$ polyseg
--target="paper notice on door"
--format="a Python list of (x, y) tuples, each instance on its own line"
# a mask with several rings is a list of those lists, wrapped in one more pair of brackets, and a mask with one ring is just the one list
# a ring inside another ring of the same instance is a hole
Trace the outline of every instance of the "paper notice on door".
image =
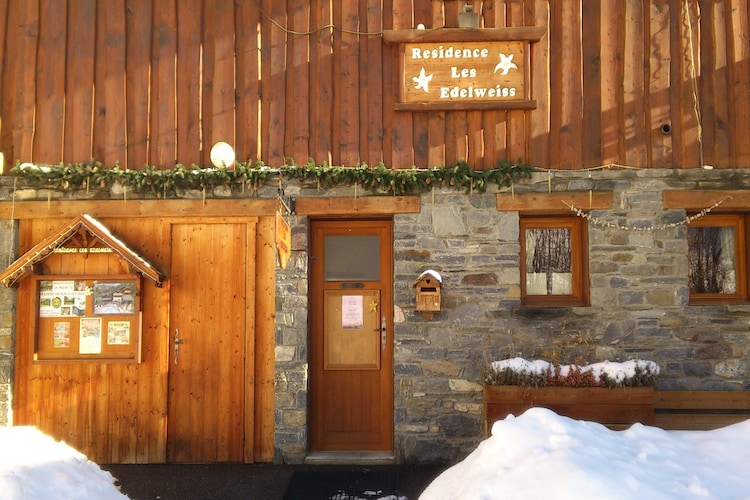
[(342, 329), (362, 329), (364, 320), (363, 315), (363, 296), (358, 295), (354, 296), (342, 296)]

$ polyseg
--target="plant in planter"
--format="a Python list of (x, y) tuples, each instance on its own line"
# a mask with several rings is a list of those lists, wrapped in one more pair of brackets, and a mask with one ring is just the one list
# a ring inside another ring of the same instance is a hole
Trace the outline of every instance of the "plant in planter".
[(569, 364), (557, 364), (543, 360), (527, 360), (520, 357), (492, 362), (484, 376), (485, 385), (509, 385), (529, 387), (543, 387), (547, 386), (568, 387), (635, 387), (654, 386), (659, 373), (659, 367), (654, 361), (638, 360), (632, 360), (621, 363), (606, 361), (587, 365)]
[(533, 406), (543, 406), (568, 417), (599, 422), (613, 429), (625, 428), (637, 422), (652, 424), (654, 419), (654, 401), (653, 388), (659, 373), (659, 367), (654, 361), (632, 360), (620, 363), (606, 361), (587, 365), (569, 364), (558, 364), (542, 360), (529, 360), (518, 357), (491, 362), (484, 375), (484, 398), (487, 429), (495, 421), (512, 414), (518, 415)]

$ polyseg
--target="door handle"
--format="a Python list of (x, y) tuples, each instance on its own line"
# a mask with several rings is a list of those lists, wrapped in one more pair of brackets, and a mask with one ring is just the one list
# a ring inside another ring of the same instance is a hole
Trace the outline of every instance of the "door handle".
[(387, 320), (385, 316), (381, 316), (381, 329), (380, 327), (381, 335), (381, 350), (385, 350), (387, 346)]
[(174, 347), (174, 362), (176, 366), (178, 363), (179, 351), (179, 345), (185, 343), (185, 340), (179, 338), (179, 330), (175, 328)]

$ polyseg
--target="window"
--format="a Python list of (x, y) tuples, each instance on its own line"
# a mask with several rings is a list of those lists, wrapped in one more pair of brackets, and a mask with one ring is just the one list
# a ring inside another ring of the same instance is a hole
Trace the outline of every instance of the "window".
[(708, 304), (720, 302), (745, 302), (748, 298), (745, 274), (745, 228), (746, 216), (738, 214), (705, 215), (691, 222), (687, 229), (689, 276), (689, 298), (691, 304)]
[(564, 216), (532, 217), (521, 217), (520, 225), (521, 233), (521, 286), (522, 304), (534, 306), (580, 306), (589, 304), (588, 281), (588, 270), (586, 250), (588, 246), (586, 227), (584, 218)]

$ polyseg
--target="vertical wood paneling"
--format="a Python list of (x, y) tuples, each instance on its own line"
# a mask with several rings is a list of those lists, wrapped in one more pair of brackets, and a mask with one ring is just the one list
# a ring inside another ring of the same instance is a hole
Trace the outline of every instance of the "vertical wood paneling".
[[(413, 164), (422, 167), (432, 166), (428, 163), (429, 151), (429, 118), (430, 113), (426, 112), (412, 113), (413, 121), (412, 127), (413, 133), (414, 155)], [(431, 25), (432, 19), (432, 4), (431, 0), (413, 0), (413, 21), (415, 27), (421, 24), (426, 27)]]
[(700, 67), (698, 73), (698, 96), (701, 103), (701, 112), (703, 125), (702, 130), (704, 145), (703, 154), (705, 163), (712, 165), (716, 162), (716, 149), (717, 143), (715, 123), (716, 123), (716, 111), (714, 98), (715, 92), (715, 74), (721, 72), (721, 67), (717, 70), (715, 65), (716, 55), (714, 48), (716, 38), (713, 29), (713, 2), (709, 5), (703, 1), (699, 0), (698, 3), (700, 15), (699, 19), (701, 36), (697, 43), (700, 43)]
[(602, 155), (601, 134), (597, 133), (602, 127), (603, 112), (601, 91), (602, 87), (601, 61), (602, 55), (602, 38), (601, 34), (602, 24), (602, 9), (600, 0), (582, 0), (582, 39), (586, 41), (582, 47), (583, 87), (583, 92), (587, 96), (583, 110), (583, 121), (587, 132), (583, 135), (582, 146), (582, 162), (585, 167), (598, 166)]
[[(258, 261), (257, 244), (257, 220), (246, 225), (246, 272), (244, 277), (246, 298), (244, 350), (245, 354), (245, 367), (242, 380), (242, 386), (244, 401), (242, 428), (244, 437), (243, 459), (247, 464), (260, 459), (264, 454), (260, 452), (256, 454), (256, 443), (264, 440), (262, 431), (256, 434), (256, 418), (263, 420), (267, 414), (256, 402), (256, 373), (258, 363), (256, 359), (256, 344), (259, 332), (256, 326), (257, 287), (256, 276), (263, 263)], [(268, 434), (273, 435), (273, 428), (268, 430)], [(272, 461), (265, 456), (262, 461)], [(259, 376), (257, 380), (263, 380), (263, 376)], [(271, 377), (276, 376), (272, 372)]]
[(41, 0), (40, 5), (39, 63), (37, 68), (36, 85), (37, 96), (36, 125), (38, 132), (37, 140), (33, 144), (33, 157), (62, 160), (64, 102), (64, 79), (60, 76), (65, 74), (65, 55), (66, 23), (59, 22), (59, 18), (66, 18), (67, 12), (64, 3), (54, 0)]
[[(503, 156), (516, 160), (518, 157), (528, 158), (528, 151), (526, 147), (527, 141), (527, 127), (526, 129), (527, 112), (523, 110), (514, 110), (508, 112), (508, 137), (507, 141), (508, 149), (507, 154)], [(506, 15), (507, 19), (506, 26), (518, 27), (526, 25), (527, 21), (524, 17), (524, 4), (523, 0), (511, 0), (508, 5)], [(495, 162), (485, 164), (485, 168), (494, 166)]]
[(564, 55), (557, 70), (551, 73), (560, 75), (561, 100), (560, 113), (560, 132), (559, 163), (555, 166), (559, 168), (572, 169), (581, 164), (582, 157), (580, 147), (582, 136), (583, 118), (582, 109), (583, 105), (581, 76), (582, 72), (580, 47), (581, 43), (581, 37), (580, 0), (569, 0), (560, 16), (561, 27), (561, 43)]
[(646, 132), (645, 115), (646, 111), (644, 100), (645, 95), (644, 74), (645, 62), (644, 45), (646, 40), (644, 36), (644, 2), (640, 0), (628, 0), (625, 4), (625, 22), (628, 27), (625, 38), (623, 91), (624, 95), (624, 123), (626, 152), (625, 161), (627, 165), (637, 167), (646, 167)]
[[(445, 139), (445, 162), (449, 165), (461, 160), (468, 160), (469, 156), (468, 145), (468, 127), (467, 112), (458, 110), (446, 113), (445, 126), (446, 124)], [(458, 16), (463, 7), (461, 2), (449, 1), (451, 2), (444, 2), (445, 23), (446, 27), (458, 27)]]
[(311, 41), (310, 11), (309, 2), (305, 0), (290, 0), (290, 29), (295, 33), (290, 33), (288, 37), (290, 64), (287, 71), (287, 96), (285, 101), (292, 104), (286, 107), (286, 123), (295, 125), (285, 127), (285, 149), (292, 158), (306, 158), (310, 149), (310, 121), (308, 99), (310, 72), (310, 62), (309, 58)]
[[(728, 104), (726, 97), (728, 93), (727, 66), (727, 42), (724, 24), (726, 13), (724, 4), (720, 2), (701, 2), (701, 53), (702, 57), (701, 72), (701, 96), (704, 131), (704, 146), (705, 160), (707, 164), (722, 167), (732, 166), (728, 124), (730, 123)], [(712, 130), (711, 136), (705, 133), (706, 127)]]
[(94, 108), (96, 126), (93, 133), (93, 157), (109, 165), (125, 160), (122, 155), (125, 145), (126, 136), (125, 123), (125, 86), (126, 54), (122, 49), (125, 39), (125, 0), (109, 0), (97, 4), (96, 55), (94, 62)]
[(361, 142), (362, 146), (363, 160), (372, 165), (376, 165), (383, 161), (383, 136), (384, 132), (383, 113), (383, 80), (382, 76), (383, 58), (383, 47), (381, 38), (376, 33), (381, 33), (383, 28), (380, 7), (380, 0), (360, 0), (366, 2), (365, 19), (363, 25), (368, 35), (365, 40), (363, 50), (366, 51), (360, 59), (360, 70), (364, 80), (361, 93), (368, 97), (364, 99), (360, 98), (362, 111), (363, 129)]
[(540, 166), (550, 165), (550, 143), (548, 131), (551, 130), (550, 113), (551, 113), (549, 96), (551, 95), (550, 82), (550, 67), (549, 63), (551, 51), (551, 34), (549, 29), (550, 9), (547, 2), (535, 2), (534, 7), (533, 18), (533, 26), (548, 26), (548, 32), (539, 42), (534, 45), (531, 56), (531, 79), (532, 97), (537, 100), (537, 107), (530, 112), (530, 137), (526, 138), (529, 143), (529, 149), (528, 162)]
[[(8, 20), (9, 4), (10, 0), (0, 0), (0, 26), (4, 27), (3, 32), (0, 36), (0, 61), (6, 61), (6, 45), (8, 34)], [(9, 145), (12, 147), (12, 141), (9, 136), (6, 139), (7, 124), (0, 123), (0, 151), (3, 151), (6, 156), (5, 162), (10, 160), (12, 156), (8, 157), (9, 153), (8, 149)], [(0, 116), (4, 116), (4, 109), (6, 104), (5, 99), (5, 78), (7, 78), (4, 74), (6, 68), (0, 64)]]
[(262, 21), (262, 51), (261, 55), (262, 67), (261, 79), (263, 97), (261, 115), (262, 147), (261, 151), (262, 159), (271, 165), (280, 165), (285, 163), (284, 145), (285, 109), (286, 81), (285, 73), (286, 59), (286, 34), (283, 30), (287, 23), (286, 7), (283, 2), (264, 0), (259, 3), (264, 12), (269, 14), (274, 23), (264, 17)]
[[(334, 95), (340, 95), (340, 108), (338, 99), (334, 111), (334, 155), (338, 144), (340, 148), (338, 156), (342, 165), (354, 165), (360, 163), (361, 159), (359, 136), (360, 123), (359, 106), (358, 102), (363, 95), (367, 95), (367, 89), (361, 87), (359, 73), (360, 43), (364, 38), (357, 34), (361, 29), (358, 6), (356, 2), (341, 2), (334, 5), (334, 21), (337, 26), (341, 26), (343, 30), (334, 37)], [(336, 69), (337, 53), (340, 57), (340, 67)], [(339, 123), (341, 128), (336, 130)], [(337, 40), (341, 43), (337, 47)]]
[[(750, 118), (750, 53), (748, 0), (629, 0), (618, 2), (522, 0), (473, 1), (485, 27), (545, 25), (547, 34), (531, 47), (531, 88), (536, 110), (394, 112), (398, 84), (397, 47), (383, 44), (381, 37), (347, 32), (377, 33), (384, 29), (410, 29), (420, 22), (430, 28), (455, 27), (464, 2), (449, 0), (260, 1), (256, 3), (209, 0), (162, 2), (147, 0), (29, 2), (1, 0), (0, 21), (5, 28), (0, 48), (3, 52), (0, 146), (8, 161), (85, 162), (93, 157), (110, 165), (117, 161), (136, 169), (148, 164), (171, 169), (175, 162), (207, 164), (209, 147), (219, 139), (235, 144), (238, 160), (259, 158), (273, 167), (289, 157), (302, 164), (310, 158), (331, 164), (382, 163), (392, 167), (433, 166), (467, 159), (476, 169), (491, 167), (500, 159), (522, 157), (536, 166), (572, 169), (615, 163), (633, 166), (692, 168), (702, 162), (730, 168), (750, 165), (750, 144), (745, 139), (745, 124)], [(672, 134), (661, 134), (661, 124), (672, 125)]]
[(204, 0), (204, 12), (202, 28), (204, 34), (203, 47), (204, 76), (203, 87), (203, 147), (204, 151), (203, 164), (210, 164), (208, 153), (212, 145), (219, 141), (234, 143), (235, 124), (234, 119), (235, 96), (234, 61), (235, 54), (234, 35), (234, 3), (223, 0)]
[(63, 158), (64, 162), (75, 162), (88, 161), (93, 155), (92, 133), (93, 123), (93, 87), (95, 59), (95, 29), (79, 29), (75, 27), (90, 27), (96, 24), (96, 10), (97, 2), (93, 0), (81, 0), (73, 6), (68, 5), (68, 18), (71, 28), (68, 32), (66, 67), (66, 103), (75, 104), (66, 108), (64, 128), (65, 136)]
[[(416, 165), (422, 167), (426, 167), (437, 166), (445, 164), (446, 153), (445, 148), (446, 113), (443, 111), (430, 111), (428, 114), (428, 149), (426, 161), (424, 165)], [(431, 3), (431, 18), (429, 23), (425, 23), (425, 27), (436, 29), (443, 27), (445, 22), (443, 3), (439, 1), (433, 0)]]
[(314, 2), (311, 11), (311, 26), (317, 30), (311, 35), (310, 48), (310, 81), (309, 114), (311, 122), (310, 138), (310, 157), (321, 163), (333, 161), (330, 155), (332, 147), (332, 139), (331, 135), (333, 118), (330, 109), (332, 102), (332, 49), (333, 37), (331, 28), (322, 28), (332, 23), (332, 11), (330, 2)]
[(235, 121), (237, 122), (235, 145), (237, 160), (242, 161), (260, 159), (258, 134), (259, 126), (259, 109), (260, 87), (259, 60), (260, 54), (257, 34), (259, 29), (260, 13), (254, 3), (238, 2), (236, 6), (236, 23), (235, 42), (236, 46), (237, 102)]
[[(187, 165), (208, 163), (210, 159), (208, 155), (211, 146), (210, 137), (206, 137), (205, 143), (202, 142), (201, 120), (203, 103), (202, 74), (200, 70), (204, 57), (213, 61), (214, 56), (213, 51), (202, 49), (202, 39), (204, 32), (202, 20), (202, 0), (177, 1), (177, 23), (180, 28), (177, 32), (177, 64), (176, 99), (179, 104), (177, 108), (177, 156), (181, 162)], [(213, 21), (213, 12), (206, 10), (206, 22), (209, 26)], [(207, 130), (212, 130), (213, 118), (207, 121)], [(224, 141), (232, 142), (232, 138), (223, 138)], [(210, 27), (211, 32), (215, 32), (215, 27)], [(207, 105), (209, 112), (213, 106)], [(210, 90), (206, 95), (211, 97)], [(212, 86), (212, 80), (208, 87)]]
[[(14, 423), (18, 425), (34, 425), (58, 439), (63, 439), (99, 463), (132, 462), (149, 463), (165, 461), (166, 389), (166, 355), (168, 345), (166, 315), (167, 287), (159, 289), (147, 279), (142, 286), (143, 316), (142, 351), (144, 361), (140, 364), (31, 363), (34, 336), (30, 332), (32, 293), (31, 280), (23, 280), (19, 289), (19, 331), (27, 332), (17, 337), (16, 383)], [(161, 221), (148, 219), (128, 220), (113, 219), (101, 221), (150, 260), (161, 265), (164, 253), (168, 251)], [(70, 274), (121, 272), (127, 267), (114, 254), (102, 259), (74, 259), (69, 255), (53, 255), (43, 262), (47, 273)], [(24, 221), (20, 228), (19, 243), (21, 249), (28, 249), (66, 221), (51, 220)]]
[(675, 163), (684, 167), (693, 167), (700, 166), (700, 161), (698, 153), (698, 131), (699, 123), (696, 116), (696, 96), (694, 84), (694, 65), (698, 63), (697, 53), (692, 46), (693, 34), (690, 30), (697, 22), (693, 18), (692, 10), (686, 7), (686, 2), (674, 2), (670, 3), (671, 11), (671, 41), (674, 47), (682, 47), (682, 52), (676, 57), (672, 56), (671, 63), (672, 74), (671, 103), (673, 122), (673, 153)]
[(730, 8), (727, 12), (729, 49), (729, 67), (731, 72), (729, 83), (731, 87), (729, 95), (733, 110), (732, 122), (733, 126), (734, 161), (736, 165), (747, 165), (750, 161), (750, 143), (747, 139), (746, 125), (750, 122), (750, 73), (750, 44), (748, 20), (748, 3), (741, 0), (727, 0)]
[(152, 13), (150, 0), (126, 0), (126, 34), (125, 49), (127, 53), (126, 62), (126, 96), (125, 103), (127, 146), (123, 159), (130, 168), (139, 169), (148, 163), (150, 158), (149, 109), (151, 60), (150, 53), (152, 34)]
[[(411, 168), (414, 164), (413, 121), (411, 113), (393, 111), (394, 97), (398, 91), (400, 79), (399, 73), (396, 69), (398, 64), (397, 48), (393, 48), (394, 55), (384, 66), (384, 80), (385, 84), (384, 92), (388, 99), (384, 101), (384, 111), (386, 124), (386, 136), (390, 138), (391, 154), (389, 165), (395, 168)], [(405, 29), (414, 28), (413, 23), (411, 2), (393, 0), (391, 9), (386, 9), (384, 3), (384, 29)], [(388, 67), (391, 71), (385, 71)]]
[(6, 50), (4, 66), (0, 72), (4, 80), (2, 127), (2, 142), (1, 146), (6, 156), (5, 162), (12, 163), (13, 158), (32, 158), (32, 146), (36, 80), (36, 68), (28, 62), (36, 60), (39, 23), (38, 2), (11, 2), (7, 10)]
[(258, 219), (255, 252), (255, 281), (253, 289), (255, 297), (254, 320), (255, 343), (254, 348), (254, 427), (253, 450), (255, 461), (271, 462), (274, 457), (274, 416), (275, 342), (274, 338), (276, 314), (275, 309), (275, 219), (272, 215)]
[(175, 98), (176, 72), (175, 67), (176, 45), (176, 11), (174, 3), (164, 2), (153, 2), (153, 35), (150, 118), (150, 156), (149, 163), (157, 165), (166, 165), (173, 166), (176, 159), (176, 105)]
[(646, 28), (649, 34), (647, 38), (650, 42), (648, 60), (648, 89), (646, 113), (647, 122), (650, 126), (649, 136), (650, 144), (650, 163), (656, 167), (667, 168), (673, 167), (672, 156), (672, 135), (663, 130), (661, 126), (671, 127), (670, 104), (669, 100), (670, 84), (670, 35), (669, 0), (652, 0), (649, 13), (650, 23)]
[[(484, 153), (486, 167), (495, 165), (497, 161), (508, 156), (507, 151), (507, 112), (503, 110), (495, 111), (483, 111), (483, 126), (485, 138)], [(488, 28), (502, 27), (506, 25), (506, 6), (504, 1), (497, 1), (492, 5), (492, 9), (486, 9), (483, 13), (484, 26)]]

